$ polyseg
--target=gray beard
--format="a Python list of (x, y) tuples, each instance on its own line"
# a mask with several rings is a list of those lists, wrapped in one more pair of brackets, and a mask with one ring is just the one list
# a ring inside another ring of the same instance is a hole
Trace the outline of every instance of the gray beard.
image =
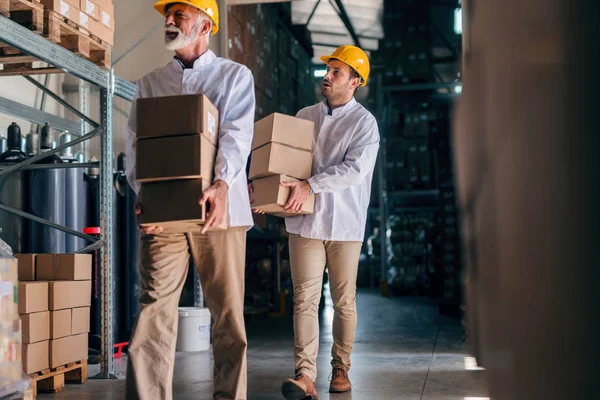
[(201, 27), (201, 23), (197, 23), (193, 28), (189, 35), (184, 35), (181, 30), (177, 29), (178, 34), (177, 38), (173, 40), (169, 39), (166, 35), (168, 31), (165, 31), (165, 45), (166, 49), (172, 51), (176, 51), (184, 48), (188, 46), (194, 42), (198, 37)]

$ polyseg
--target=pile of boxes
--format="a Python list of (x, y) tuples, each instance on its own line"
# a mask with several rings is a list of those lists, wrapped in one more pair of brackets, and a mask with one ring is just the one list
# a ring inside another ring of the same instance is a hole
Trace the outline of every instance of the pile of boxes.
[[(206, 96), (199, 94), (137, 99), (137, 110), (136, 177), (141, 184), (139, 199), (142, 209), (139, 220), (141, 226), (160, 226), (169, 231), (187, 231), (196, 229), (206, 221), (207, 213), (207, 206), (198, 204), (203, 192), (213, 181), (214, 162), (217, 152), (219, 121), (219, 112)], [(226, 215), (218, 229), (224, 229), (227, 225)]]
[(111, 0), (40, 0), (46, 10), (59, 14), (81, 27), (91, 35), (96, 37), (109, 45), (113, 45), (115, 25), (114, 20), (114, 6)]
[(88, 254), (23, 254), (14, 256), (18, 259), (18, 310), (22, 324), (22, 357), (23, 371), (28, 374), (86, 359), (88, 355), (88, 334), (90, 326), (91, 285), (92, 269), (92, 257)]
[(283, 209), (290, 195), (290, 188), (281, 185), (281, 183), (308, 179), (311, 176), (314, 122), (297, 118), (282, 114), (275, 113), (255, 123), (249, 177), (253, 182), (254, 191), (252, 207), (266, 213), (283, 217), (287, 217), (313, 213), (315, 196), (311, 194), (299, 213), (291, 212)]

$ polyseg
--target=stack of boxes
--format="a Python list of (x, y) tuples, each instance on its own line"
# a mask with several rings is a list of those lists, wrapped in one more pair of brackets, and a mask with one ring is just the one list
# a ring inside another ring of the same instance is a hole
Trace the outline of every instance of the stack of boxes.
[[(207, 205), (201, 206), (198, 202), (204, 190), (212, 184), (213, 180), (214, 163), (217, 151), (219, 120), (219, 112), (206, 96), (199, 94), (137, 99), (137, 113), (136, 176), (138, 181), (142, 183), (139, 198), (142, 209), (139, 219), (140, 225), (145, 226), (159, 225), (167, 230), (184, 231), (196, 229), (206, 221)], [(226, 228), (226, 218), (218, 228)]]
[(58, 14), (81, 27), (91, 35), (112, 46), (114, 42), (114, 32), (115, 28), (114, 21), (114, 6), (111, 0), (40, 0), (45, 9)]
[(92, 257), (86, 254), (24, 254), (16, 256), (19, 261), (18, 276), (19, 280), (18, 297), (18, 308), (22, 323), (22, 349), (23, 371), (28, 374), (82, 360), (88, 358), (88, 335), (90, 324)]
[(314, 122), (276, 113), (255, 123), (249, 179), (253, 180), (254, 196), (252, 207), (273, 215), (285, 217), (312, 213), (314, 208), (314, 195), (310, 195), (302, 210), (297, 213), (285, 211), (283, 207), (287, 202), (290, 192), (290, 188), (282, 186), (281, 183), (308, 179), (311, 175)]

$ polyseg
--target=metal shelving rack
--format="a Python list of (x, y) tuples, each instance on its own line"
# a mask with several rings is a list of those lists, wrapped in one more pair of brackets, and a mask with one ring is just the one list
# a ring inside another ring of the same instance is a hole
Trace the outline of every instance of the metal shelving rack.
[[(100, 91), (100, 122), (93, 121), (82, 113), (75, 109), (59, 96), (42, 86), (38, 87), (73, 112), (83, 121), (87, 122), (93, 129), (89, 132), (83, 132), (85, 123), (78, 123), (5, 99), (0, 99), (0, 112), (11, 114), (36, 123), (50, 122), (58, 130), (67, 130), (74, 135), (75, 139), (50, 151), (45, 152), (13, 166), (0, 170), (0, 176), (22, 169), (52, 154), (95, 137), (100, 137), (100, 197), (101, 233), (100, 239), (80, 233), (16, 209), (0, 204), (0, 208), (23, 217), (88, 240), (91, 244), (78, 252), (83, 253), (100, 249), (101, 275), (103, 293), (102, 308), (102, 356), (101, 371), (97, 377), (106, 379), (115, 378), (113, 351), (113, 329), (112, 310), (114, 306), (114, 268), (113, 247), (114, 239), (112, 222), (113, 216), (113, 99), (115, 95), (130, 101), (134, 98), (136, 89), (133, 84), (115, 76), (113, 70), (105, 70), (3, 16), (0, 16), (0, 41), (21, 51), (98, 87)], [(88, 164), (72, 165), (77, 168)]]

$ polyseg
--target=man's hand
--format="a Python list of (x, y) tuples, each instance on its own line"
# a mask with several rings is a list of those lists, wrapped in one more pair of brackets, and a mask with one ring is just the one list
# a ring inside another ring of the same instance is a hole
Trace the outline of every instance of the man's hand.
[(215, 183), (204, 191), (202, 196), (199, 201), (199, 204), (205, 206), (207, 201), (210, 205), (210, 211), (208, 214), (207, 219), (202, 229), (202, 233), (206, 233), (209, 229), (220, 225), (227, 211), (228, 184), (221, 180), (217, 180)]
[(299, 212), (301, 211), (305, 202), (307, 201), (311, 187), (307, 181), (302, 181), (298, 182), (282, 182), (281, 185), (287, 187), (291, 188), (291, 193), (287, 202), (284, 206), (284, 210), (288, 211)]
[[(163, 230), (163, 228), (159, 226), (139, 226), (139, 229), (143, 231), (144, 234), (153, 234), (153, 235), (161, 233)], [(140, 203), (136, 202), (134, 206), (134, 210), (137, 218), (142, 212), (142, 208)]]

